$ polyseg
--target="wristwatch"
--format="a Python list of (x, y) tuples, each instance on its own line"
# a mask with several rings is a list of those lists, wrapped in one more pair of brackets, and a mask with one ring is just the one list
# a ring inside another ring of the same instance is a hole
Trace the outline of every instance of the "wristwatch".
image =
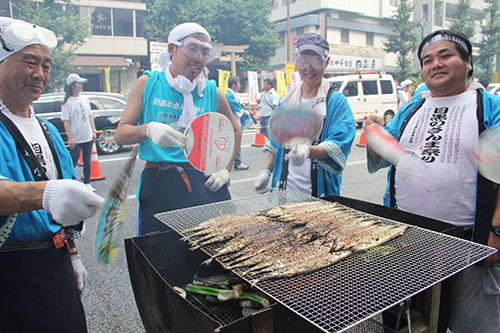
[(500, 226), (497, 226), (491, 225), (491, 227), (490, 231), (494, 233), (495, 235), (500, 237)]

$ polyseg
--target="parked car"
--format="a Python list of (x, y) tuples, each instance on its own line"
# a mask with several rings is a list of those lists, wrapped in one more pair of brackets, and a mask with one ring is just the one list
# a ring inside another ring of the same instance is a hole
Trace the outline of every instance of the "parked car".
[(492, 94), (499, 95), (500, 95), (500, 83), (490, 83), (487, 88), (487, 91)]
[(396, 87), (393, 77), (389, 74), (361, 74), (337, 76), (328, 79), (331, 86), (345, 95), (351, 108), (354, 118), (360, 128), (365, 118), (365, 117), (375, 112), (379, 115), (384, 117), (386, 123), (391, 121), (398, 109), (398, 103)]
[[(120, 120), (127, 101), (127, 96), (115, 93), (91, 92), (82, 92), (81, 94), (88, 97), (97, 132), (96, 147), (99, 154), (111, 154), (120, 151), (121, 147), (113, 140), (116, 128)], [(63, 140), (67, 143), (67, 137), (63, 122), (60, 118), (61, 116), (61, 105), (64, 99), (64, 93), (50, 93), (46, 94), (42, 94), (40, 98), (32, 104), (36, 115), (43, 119), (47, 120), (54, 124), (62, 136)]]

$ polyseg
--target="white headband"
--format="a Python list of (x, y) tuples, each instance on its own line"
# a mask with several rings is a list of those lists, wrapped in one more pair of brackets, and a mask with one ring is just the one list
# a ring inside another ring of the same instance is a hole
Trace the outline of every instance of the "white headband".
[(21, 50), (28, 46), (38, 44), (46, 46), (51, 51), (57, 44), (57, 38), (53, 32), (45, 28), (20, 20), (4, 17), (0, 17), (0, 61)]
[(457, 36), (453, 35), (445, 34), (439, 34), (434, 36), (427, 41), (422, 48), (420, 55), (420, 59), (422, 58), (424, 50), (431, 44), (438, 41), (443, 40), (448, 40), (456, 43), (463, 47), (470, 55), (471, 51), (468, 47), (466, 42), (461, 38)]
[[(207, 30), (200, 25), (196, 23), (192, 22), (186, 22), (178, 25), (170, 31), (168, 38), (168, 43), (177, 42), (190, 35), (195, 34), (201, 34), (206, 35), (211, 42), (211, 38)], [(170, 60), (170, 56), (168, 52), (168, 45), (160, 55), (158, 59), (158, 63), (163, 70), (165, 70)]]

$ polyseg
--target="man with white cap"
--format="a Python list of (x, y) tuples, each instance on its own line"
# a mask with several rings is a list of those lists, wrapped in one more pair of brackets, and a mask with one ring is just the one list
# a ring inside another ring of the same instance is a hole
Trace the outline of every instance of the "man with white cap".
[(400, 86), (401, 90), (398, 91), (398, 99), (399, 101), (398, 108), (400, 108), (405, 105), (411, 100), (411, 96), (410, 94), (413, 82), (412, 80), (408, 79), (401, 82)]
[(51, 50), (58, 44), (54, 33), (46, 29), (23, 21), (2, 17), (0, 23), (0, 157), (0, 268), (0, 322), (3, 331), (36, 332), (42, 331), (61, 332), (86, 332), (86, 320), (79, 294), (83, 290), (86, 273), (71, 236), (75, 232), (63, 227), (75, 226), (93, 215), (103, 202), (102, 198), (77, 181), (71, 159), (58, 132), (54, 126), (35, 117), (30, 103), (40, 97), (49, 80), (51, 65)]
[(329, 83), (323, 76), (328, 65), (329, 58), (328, 54), (329, 48), (328, 41), (320, 35), (315, 33), (306, 33), (297, 40), (296, 65), (302, 80), (299, 84), (292, 89), (279, 103), (275, 112), (286, 112), (299, 109), (308, 110), (321, 116), (323, 120), (322, 129), (318, 136), (307, 142), (289, 147), (275, 142), (271, 136), (271, 145), (265, 145), (271, 151), (263, 169), (254, 182), (254, 189), (259, 193), (265, 191), (272, 174), (272, 188), (283, 190), (287, 189), (318, 197), (339, 194), (342, 180), (342, 173), (355, 136), (355, 122), (349, 105), (344, 95), (331, 89)]
[[(500, 249), (500, 197), (498, 193), (498, 185), (479, 174), (474, 154), (479, 144), (479, 133), (500, 125), (500, 98), (485, 91), (484, 87), (473, 81), (472, 45), (465, 34), (454, 30), (437, 30), (425, 37), (419, 45), (417, 55), (420, 61), (423, 80), (427, 88), (415, 99), (398, 111), (395, 118), (384, 128), (398, 140), (407, 157), (393, 163), (389, 170), (388, 185), (383, 203), (391, 207), (443, 221), (451, 225), (463, 227), (465, 239)], [(480, 263), (470, 267), (444, 282), (441, 295), (438, 332), (445, 332), (448, 328), (455, 333), (468, 332), (498, 332), (500, 327), (500, 256), (497, 252)], [(369, 141), (368, 146), (368, 170), (371, 174), (381, 168), (389, 166), (389, 162), (380, 156)], [(366, 120), (365, 128), (375, 123), (384, 126), (383, 117), (372, 115)]]
[[(139, 194), (139, 210), (138, 233), (143, 234), (155, 231), (165, 231), (170, 229), (153, 217), (155, 213), (231, 199), (227, 186), (233, 162), (241, 142), (241, 128), (232, 113), (225, 97), (217, 88), (214, 81), (206, 79), (206, 64), (215, 59), (215, 50), (210, 41), (210, 35), (201, 25), (191, 22), (178, 24), (168, 35), (168, 47), (161, 54), (158, 61), (163, 71), (148, 71), (136, 81), (132, 89), (115, 137), (118, 144), (140, 143), (139, 154), (140, 158), (147, 161), (141, 179)], [(235, 132), (234, 150), (231, 160), (225, 169), (207, 176), (190, 166), (182, 150), (186, 143), (186, 137), (182, 132), (196, 116), (209, 112), (219, 112), (229, 118)]]

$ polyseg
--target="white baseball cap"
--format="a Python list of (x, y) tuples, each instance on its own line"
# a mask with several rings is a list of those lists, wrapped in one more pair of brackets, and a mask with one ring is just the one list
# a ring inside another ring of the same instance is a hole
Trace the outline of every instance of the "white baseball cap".
[(7, 17), (0, 17), (0, 61), (21, 50), (28, 46), (38, 44), (46, 46), (51, 51), (57, 44), (57, 38), (53, 32), (45, 28), (20, 20), (14, 19)]
[(405, 81), (401, 82), (400, 87), (403, 89), (407, 86), (414, 83), (413, 82), (413, 81), (409, 79), (406, 79), (408, 80), (403, 80)]
[(81, 84), (86, 84), (88, 80), (85, 78), (80, 77), (78, 74), (74, 73), (70, 74), (69, 74), (66, 80), (66, 83), (68, 86), (74, 83), (74, 82), (83, 83)]

